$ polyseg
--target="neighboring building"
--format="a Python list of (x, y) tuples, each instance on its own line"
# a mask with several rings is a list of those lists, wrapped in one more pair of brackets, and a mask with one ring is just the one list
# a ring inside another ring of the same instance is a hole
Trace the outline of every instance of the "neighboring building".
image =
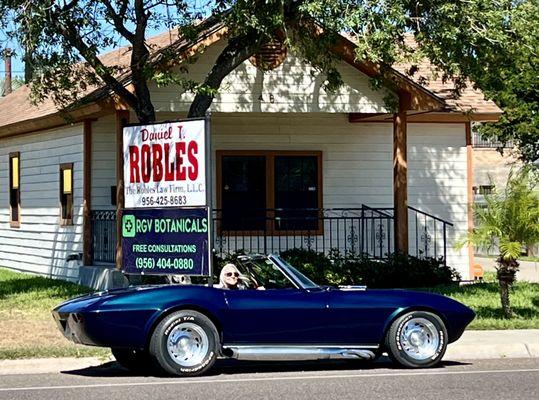
[[(451, 86), (436, 79), (424, 87), (394, 70), (401, 110), (393, 116), (385, 106), (383, 91), (374, 91), (368, 83), (374, 67), (353, 61), (353, 43), (344, 37), (334, 51), (343, 59), (339, 66), (345, 85), (335, 94), (325, 92), (322, 85), (324, 79), (291, 53), (274, 70), (263, 72), (247, 60), (225, 79), (211, 107), (211, 125), (215, 222), (215, 248), (221, 253), (241, 249), (264, 252), (294, 247), (307, 247), (320, 251), (363, 252), (378, 258), (398, 247), (421, 256), (442, 256), (466, 278), (470, 276), (470, 255), (468, 249), (457, 250), (451, 245), (466, 232), (471, 223), (472, 177), (471, 121), (497, 120), (501, 110), (469, 87), (458, 100), (452, 97)], [(98, 274), (114, 265), (116, 250), (116, 188), (121, 186), (121, 125), (127, 121), (137, 121), (133, 113), (98, 89), (87, 103), (71, 113), (73, 123), (67, 123), (50, 101), (35, 107), (28, 102), (28, 88), (24, 86), (0, 101), (0, 266), (66, 279), (87, 281), (89, 274)], [(180, 56), (188, 51), (201, 51), (195, 65), (189, 65), (191, 79), (203, 79), (223, 47), (222, 28), (217, 27), (192, 47), (179, 44), (167, 33), (151, 40), (160, 47), (174, 46)], [(159, 121), (185, 117), (193, 96), (177, 87), (150, 86)], [(126, 64), (130, 51), (121, 48), (102, 57), (107, 64)]]
[[(513, 170), (516, 172), (522, 165), (515, 153), (516, 150), (510, 142), (504, 143), (491, 139), (485, 139), (475, 132), (473, 134), (473, 172), (474, 170), (473, 182), (474, 204), (479, 207), (486, 206), (485, 195), (492, 194), (495, 189), (502, 190), (505, 188), (509, 174)], [(499, 250), (497, 246), (489, 247), (481, 247), (475, 248), (475, 255), (482, 255), (495, 256), (499, 255)], [(535, 248), (525, 249), (527, 255), (537, 254), (537, 245)]]

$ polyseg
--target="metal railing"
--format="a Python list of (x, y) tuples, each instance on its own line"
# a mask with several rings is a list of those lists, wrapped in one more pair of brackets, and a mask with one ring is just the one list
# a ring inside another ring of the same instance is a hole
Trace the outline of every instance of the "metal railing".
[[(222, 256), (239, 251), (264, 253), (279, 252), (295, 248), (307, 249), (328, 254), (337, 251), (342, 255), (349, 254), (361, 255), (381, 259), (394, 252), (394, 214), (392, 208), (374, 208), (363, 205), (359, 208), (303, 209), (228, 210), (214, 209), (212, 217), (214, 245), (217, 255)], [(409, 206), (409, 254), (419, 257), (443, 257), (444, 263), (447, 258), (447, 241), (448, 229), (453, 225), (442, 219)], [(93, 250), (94, 261), (114, 263), (115, 259), (116, 235), (116, 211), (92, 211)]]
[(496, 138), (486, 138), (482, 137), (478, 132), (474, 132), (473, 137), (473, 147), (478, 148), (512, 148), (514, 144), (510, 141), (504, 142), (500, 141)]
[(95, 210), (91, 212), (92, 232), (92, 256), (94, 262), (111, 263), (115, 263), (117, 238), (116, 223), (116, 211), (102, 210)]
[[(361, 208), (303, 209), (268, 209), (255, 212), (240, 213), (214, 210), (213, 215), (214, 248), (220, 256), (240, 250), (263, 253), (280, 252), (294, 248), (302, 248), (327, 253), (337, 251), (342, 254), (363, 254), (382, 259), (392, 247), (391, 229), (393, 216), (363, 205)], [(242, 213), (250, 216), (241, 218)]]

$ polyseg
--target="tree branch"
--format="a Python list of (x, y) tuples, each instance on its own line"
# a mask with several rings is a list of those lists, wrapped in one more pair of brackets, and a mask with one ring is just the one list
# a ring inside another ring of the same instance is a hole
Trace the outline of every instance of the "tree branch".
[(123, 0), (118, 13), (116, 11), (109, 0), (102, 0), (103, 4), (104, 4), (111, 19), (115, 27), (120, 34), (126, 38), (129, 42), (134, 43), (135, 35), (126, 28), (124, 24), (123, 16), (126, 12), (128, 4), (128, 0)]
[[(254, 53), (258, 43), (249, 37), (238, 37), (230, 39), (227, 45), (220, 54), (210, 72), (207, 76), (203, 84), (206, 88), (217, 90), (220, 86), (224, 78)], [(194, 117), (203, 117), (214, 99), (214, 95), (210, 93), (197, 93), (191, 105), (188, 115), (189, 118)]]
[(136, 97), (124, 87), (125, 86), (113, 77), (109, 70), (101, 61), (97, 56), (97, 54), (86, 45), (78, 33), (77, 29), (72, 23), (64, 22), (58, 22), (62, 34), (67, 41), (75, 48), (94, 70), (97, 75), (121, 98), (126, 101), (128, 105), (135, 109), (137, 108), (138, 101)]

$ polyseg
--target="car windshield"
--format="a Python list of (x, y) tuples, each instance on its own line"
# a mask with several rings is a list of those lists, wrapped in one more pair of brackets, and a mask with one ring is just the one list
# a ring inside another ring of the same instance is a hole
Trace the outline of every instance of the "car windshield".
[(274, 261), (278, 265), (288, 274), (291, 275), (294, 280), (299, 283), (302, 288), (307, 289), (311, 289), (318, 288), (319, 286), (283, 259), (279, 256), (275, 255), (271, 255), (270, 260)]
[(241, 262), (237, 266), (241, 273), (241, 278), (244, 285), (248, 288), (281, 289), (294, 288), (298, 288), (298, 285), (284, 273), (278, 265), (265, 256), (250, 256), (248, 257), (237, 259)]

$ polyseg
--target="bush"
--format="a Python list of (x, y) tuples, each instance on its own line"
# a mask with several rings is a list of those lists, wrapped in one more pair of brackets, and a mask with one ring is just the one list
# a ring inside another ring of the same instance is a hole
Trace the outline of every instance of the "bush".
[(291, 249), (281, 253), (282, 257), (315, 282), (322, 285), (366, 285), (373, 288), (399, 288), (428, 287), (443, 284), (448, 284), (460, 279), (458, 272), (452, 268), (444, 265), (442, 259), (428, 258), (422, 259), (407, 255), (395, 253), (382, 260), (351, 254), (343, 256), (336, 251), (332, 251), (329, 256), (312, 250), (298, 249)]

